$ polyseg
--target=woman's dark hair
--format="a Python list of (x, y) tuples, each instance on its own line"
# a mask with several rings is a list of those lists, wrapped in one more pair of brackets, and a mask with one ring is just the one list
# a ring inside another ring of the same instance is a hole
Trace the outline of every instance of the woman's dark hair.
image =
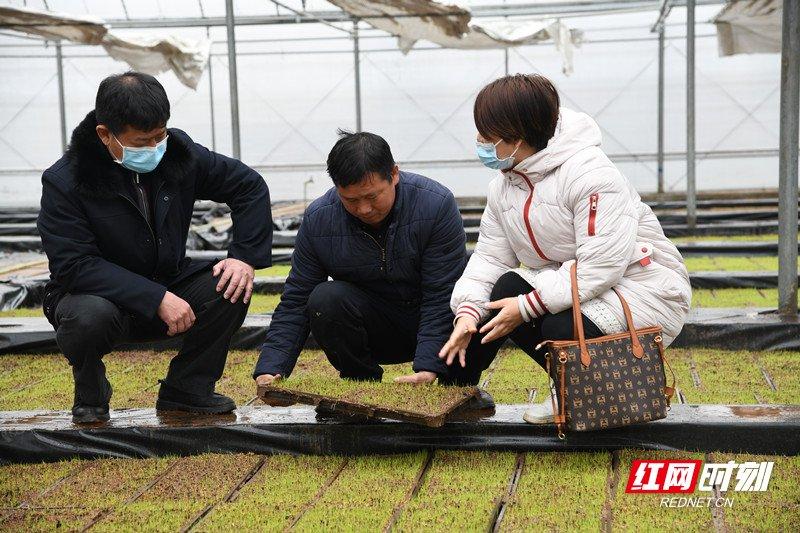
[(395, 162), (388, 144), (383, 138), (375, 134), (367, 132), (354, 133), (339, 129), (338, 134), (340, 138), (329, 153), (327, 160), (327, 171), (332, 180), (337, 187), (346, 187), (361, 182), (368, 174), (377, 173), (383, 178), (390, 181), (392, 172)]
[(511, 142), (521, 139), (538, 151), (546, 147), (549, 140), (553, 137), (559, 114), (560, 100), (556, 89), (550, 80), (540, 75), (517, 74), (498, 79), (484, 87), (479, 93), (474, 103), (474, 119), (476, 127), (481, 136), (487, 139), (492, 138), (501, 139), (507, 142)]
[(119, 134), (129, 127), (142, 131), (148, 131), (165, 126), (170, 116), (170, 104), (166, 93), (162, 85), (153, 76), (133, 71), (129, 71), (122, 74), (108, 76), (100, 83), (96, 97), (95, 113), (98, 124), (106, 125), (112, 133)]

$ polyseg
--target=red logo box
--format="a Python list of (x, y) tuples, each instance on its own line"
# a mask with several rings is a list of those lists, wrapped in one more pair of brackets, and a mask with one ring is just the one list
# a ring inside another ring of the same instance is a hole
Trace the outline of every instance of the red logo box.
[(702, 467), (702, 460), (685, 459), (687, 460), (633, 460), (625, 491), (627, 493), (693, 493)]

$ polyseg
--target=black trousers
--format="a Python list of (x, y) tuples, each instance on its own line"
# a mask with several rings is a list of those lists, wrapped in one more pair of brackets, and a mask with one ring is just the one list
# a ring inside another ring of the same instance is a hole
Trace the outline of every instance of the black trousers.
[[(307, 306), (312, 334), (342, 378), (373, 380), (381, 380), (383, 372), (380, 364), (392, 364), (412, 361), (415, 352), (419, 322), (419, 308), (405, 307), (383, 301), (367, 293), (350, 283), (339, 281), (330, 281), (318, 285), (310, 295)], [(544, 339), (571, 339), (573, 334), (571, 309), (554, 315), (549, 315), (519, 327), (510, 335), (510, 339), (544, 367), (544, 354), (536, 352), (534, 348)], [(467, 366), (463, 369), (457, 360), (450, 366), (448, 374), (438, 376), (441, 384), (473, 385), (478, 383), (481, 372), (488, 367), (505, 341), (506, 336), (481, 346), (482, 334), (476, 334), (467, 349)], [(492, 293), (492, 299), (496, 300), (529, 292), (533, 288), (516, 273), (507, 273), (499, 279)], [(602, 332), (584, 316), (584, 330), (587, 338), (601, 336)]]
[[(489, 366), (503, 344), (508, 338), (545, 369), (545, 348), (536, 351), (535, 347), (544, 340), (573, 340), (573, 324), (572, 307), (558, 313), (545, 315), (528, 323), (523, 323), (507, 336), (499, 338), (485, 344), (480, 344), (484, 335), (479, 333), (473, 336), (467, 350), (466, 358), (467, 366), (463, 369), (456, 360), (451, 366), (451, 379), (454, 383), (462, 385), (476, 385), (479, 381), (481, 372)], [(499, 278), (493, 288), (490, 298), (494, 301), (530, 292), (534, 288), (515, 272), (508, 272)], [(590, 319), (582, 315), (585, 338), (602, 337), (603, 333)], [(497, 312), (493, 311), (484, 323), (495, 316)]]
[[(110, 301), (99, 296), (66, 294), (60, 301), (55, 311), (56, 341), (72, 367), (75, 384), (75, 403), (87, 405), (103, 405), (110, 399), (111, 391), (102, 357), (122, 343), (168, 339), (167, 326), (158, 316), (148, 320), (129, 314)], [(183, 299), (191, 306), (196, 318), (194, 325), (182, 335), (183, 341), (180, 351), (170, 362), (165, 383), (184, 392), (202, 395), (210, 394), (223, 373), (231, 338), (244, 321), (249, 304), (244, 304), (241, 299), (232, 304), (216, 291), (217, 280), (210, 271), (202, 271), (167, 289)]]
[(418, 306), (386, 301), (367, 293), (352, 283), (341, 281), (328, 281), (318, 285), (312, 292), (306, 305), (313, 337), (324, 351), (329, 361), (339, 372), (342, 378), (380, 381), (383, 373), (382, 364), (393, 364), (411, 361), (415, 353), (420, 315)]

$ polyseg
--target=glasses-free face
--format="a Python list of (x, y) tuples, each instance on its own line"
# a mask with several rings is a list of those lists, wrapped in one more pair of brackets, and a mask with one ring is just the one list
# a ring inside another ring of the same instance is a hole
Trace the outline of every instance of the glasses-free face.
[(337, 192), (345, 209), (352, 215), (364, 223), (373, 226), (378, 226), (389, 214), (394, 204), (396, 194), (395, 188), (399, 180), (399, 170), (397, 166), (392, 169), (391, 179), (387, 179), (375, 173), (371, 173), (357, 183), (344, 187), (337, 186)]
[(128, 127), (123, 131), (118, 134), (114, 134), (103, 124), (97, 126), (96, 130), (98, 135), (101, 140), (108, 148), (116, 160), (122, 160), (124, 147), (133, 148), (143, 148), (148, 147), (153, 148), (167, 137), (167, 129), (166, 125), (149, 131), (143, 131)]

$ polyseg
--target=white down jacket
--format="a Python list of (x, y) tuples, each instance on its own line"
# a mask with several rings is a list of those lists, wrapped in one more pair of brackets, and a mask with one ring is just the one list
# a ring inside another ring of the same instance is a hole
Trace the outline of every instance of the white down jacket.
[(492, 288), (500, 276), (511, 270), (518, 271), (534, 288), (525, 298), (531, 317), (572, 308), (570, 268), (576, 258), (579, 292), (583, 312), (606, 334), (622, 331), (626, 323), (619, 299), (611, 288), (616, 287), (629, 304), (636, 328), (661, 325), (665, 345), (669, 344), (681, 330), (690, 307), (691, 289), (687, 270), (677, 249), (665, 235), (654, 213), (600, 148), (601, 132), (595, 121), (585, 114), (561, 107), (556, 130), (547, 147), (497, 176), (490, 184), (476, 247), (452, 295), (451, 306), (456, 316), (468, 314), (482, 321), (489, 315), (486, 307)]

